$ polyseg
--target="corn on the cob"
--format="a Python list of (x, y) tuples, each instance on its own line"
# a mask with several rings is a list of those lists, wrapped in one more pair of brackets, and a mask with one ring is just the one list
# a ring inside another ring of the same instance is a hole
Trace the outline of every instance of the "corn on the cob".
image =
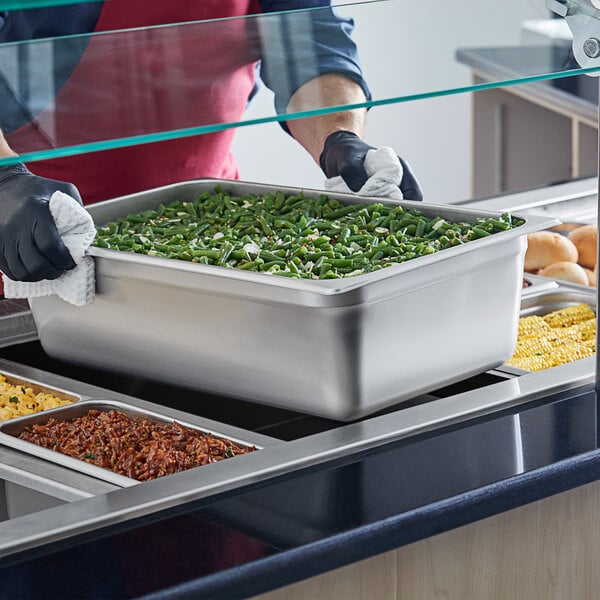
[(539, 355), (547, 354), (551, 352), (555, 346), (553, 342), (545, 338), (527, 337), (529, 338), (519, 339), (511, 360), (518, 358), (522, 358)]
[(581, 304), (551, 312), (543, 317), (535, 315), (521, 318), (519, 322), (518, 339), (514, 354), (506, 364), (515, 367), (531, 371), (539, 371), (594, 355), (596, 351), (596, 319), (593, 311), (588, 305)]
[(579, 305), (570, 306), (547, 314), (543, 318), (552, 328), (560, 327), (568, 327), (594, 318), (595, 314), (589, 306), (585, 304), (577, 304)]
[(544, 318), (538, 315), (533, 315), (524, 317), (519, 320), (518, 329), (518, 334), (519, 338), (531, 335), (538, 335), (540, 332), (549, 330), (550, 326), (544, 319)]
[(521, 369), (531, 371), (539, 371), (544, 370), (553, 366), (546, 356), (540, 356), (530, 356), (512, 359), (506, 363), (509, 365)]
[(591, 319), (573, 327), (579, 339), (583, 341), (589, 341), (593, 340), (595, 345), (596, 333), (596, 319)]
[(554, 361), (554, 366), (556, 366), (591, 356), (594, 353), (592, 348), (583, 344), (573, 343), (560, 348), (557, 348), (551, 355)]
[(585, 347), (590, 349), (590, 350), (594, 355), (596, 352), (596, 341), (595, 336), (593, 339), (584, 341), (585, 342), (581, 342), (581, 345)]

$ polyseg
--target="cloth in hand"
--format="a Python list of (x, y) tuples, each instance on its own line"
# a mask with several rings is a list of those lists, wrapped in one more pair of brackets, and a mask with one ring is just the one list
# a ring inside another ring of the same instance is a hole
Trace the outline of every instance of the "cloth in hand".
[(403, 168), (395, 151), (387, 146), (369, 150), (364, 158), (364, 168), (369, 178), (357, 192), (352, 191), (341, 176), (329, 177), (325, 182), (325, 189), (332, 192), (347, 193), (354, 193), (365, 196), (385, 197), (398, 200), (404, 199), (399, 186), (403, 176)]
[(51, 197), (49, 203), (49, 209), (63, 242), (77, 265), (71, 270), (66, 271), (55, 280), (43, 280), (35, 282), (24, 282), (14, 281), (3, 274), (4, 294), (6, 298), (25, 298), (55, 295), (76, 306), (83, 306), (91, 303), (95, 295), (95, 267), (93, 258), (84, 255), (86, 251), (92, 243), (96, 234), (96, 228), (90, 215), (75, 199), (60, 191), (55, 191)]

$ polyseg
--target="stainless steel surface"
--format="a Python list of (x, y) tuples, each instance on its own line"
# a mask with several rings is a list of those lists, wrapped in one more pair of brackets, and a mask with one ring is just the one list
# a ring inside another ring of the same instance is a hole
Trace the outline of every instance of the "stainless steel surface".
[[(424, 402), (366, 420), (288, 442), (267, 439), (262, 451), (239, 457), (236, 461), (226, 461), (221, 470), (209, 465), (195, 474), (193, 470), (131, 487), (100, 492), (94, 497), (39, 513), (25, 516), (0, 524), (0, 556), (6, 556), (72, 536), (203, 498), (292, 472), (358, 451), (377, 447), (391, 441), (406, 438), (478, 416), (521, 405), (559, 391), (594, 383), (593, 368), (586, 359), (537, 373), (498, 373), (506, 377), (493, 385), (445, 397), (426, 396)], [(107, 396), (126, 403), (151, 409), (156, 407), (141, 400), (37, 369), (0, 359), (0, 368), (56, 386), (71, 389), (85, 398)], [(54, 477), (53, 469), (63, 471), (56, 474), (56, 480), (63, 481), (65, 472), (81, 480), (82, 485), (94, 481), (90, 477), (15, 450), (0, 447), (0, 462), (5, 462), (4, 455), (8, 452), (18, 457), (24, 479), (36, 468), (40, 471), (47, 467), (50, 480)], [(523, 295), (545, 289), (557, 289), (558, 283), (534, 277), (534, 286), (523, 291)], [(182, 419), (199, 418), (179, 413)], [(227, 437), (235, 435), (220, 428)], [(237, 430), (239, 438), (247, 432)], [(112, 486), (98, 480), (97, 485)]]
[[(599, 198), (597, 177), (583, 180), (575, 181), (564, 184), (523, 193), (491, 198), (471, 203), (468, 205), (482, 208), (497, 209), (503, 208), (510, 211), (524, 211), (528, 213), (558, 216), (564, 222), (576, 222), (595, 223), (600, 229), (600, 211), (598, 207)], [(600, 268), (597, 272), (596, 289), (590, 288), (591, 292), (594, 296), (594, 306), (597, 306), (597, 295), (600, 288)], [(591, 368), (592, 372), (600, 373), (600, 354), (597, 352), (594, 364)], [(525, 274), (525, 279), (546, 280), (545, 285), (553, 285), (552, 281), (545, 278), (538, 278)], [(523, 291), (524, 295), (530, 294), (531, 290), (527, 288)], [(600, 391), (600, 381), (596, 381), (596, 386)], [(600, 330), (597, 330), (597, 340), (600, 339)], [(585, 363), (595, 359), (585, 359)], [(541, 285), (541, 281), (536, 281), (537, 285)]]
[(37, 332), (34, 320), (26, 301), (18, 300), (2, 300), (2, 309), (0, 312), (0, 348), (37, 339)]
[[(501, 364), (511, 356), (514, 347), (526, 234), (556, 224), (556, 219), (520, 215), (527, 221), (524, 226), (366, 275), (331, 281), (294, 280), (239, 270), (93, 248), (97, 272), (97, 299), (90, 305), (79, 309), (54, 297), (32, 299), (32, 309), (42, 345), (49, 355), (86, 365), (95, 366), (339, 420), (352, 420)], [(98, 224), (173, 200), (191, 200), (218, 182), (212, 179), (173, 185), (91, 206), (90, 212)], [(466, 221), (498, 213), (459, 207), (400, 202), (430, 215)], [(262, 193), (279, 189), (293, 194), (302, 190), (237, 182), (219, 182), (234, 194)], [(349, 203), (381, 201), (336, 193), (339, 200)], [(312, 198), (323, 192), (303, 189), (305, 195)]]
[[(596, 313), (597, 303), (596, 292), (594, 288), (581, 286), (567, 282), (553, 280), (545, 277), (526, 275), (532, 285), (522, 291), (520, 315), (522, 317), (533, 315), (544, 315), (550, 312), (578, 304), (588, 304)], [(528, 371), (507, 365), (503, 365), (497, 370), (516, 375), (528, 374)], [(594, 374), (595, 357), (590, 357), (576, 361), (582, 363), (589, 369), (590, 377)]]
[[(600, 341), (600, 329), (597, 325), (596, 332), (596, 345), (597, 349), (595, 365), (595, 389), (600, 392), (600, 352), (598, 349), (598, 344)], [(598, 231), (600, 231), (600, 187), (598, 187), (598, 203), (595, 223)], [(598, 294), (600, 294), (600, 268), (597, 263), (595, 268), (596, 274), (596, 298), (598, 298)], [(599, 147), (598, 169), (600, 174), (600, 133), (598, 139)], [(597, 240), (597, 262), (600, 255), (600, 240)], [(600, 78), (598, 81), (599, 94), (600, 92)], [(599, 107), (598, 117), (600, 122), (600, 105)], [(597, 301), (597, 307), (598, 305), (598, 299)]]
[(598, 178), (587, 178), (549, 187), (545, 187), (535, 190), (501, 196), (496, 196), (475, 201), (466, 201), (463, 205), (484, 210), (505, 210), (513, 212), (524, 212), (531, 214), (549, 216), (558, 218), (563, 222), (570, 222), (595, 223), (597, 214), (598, 190)]
[[(596, 0), (546, 0), (546, 7), (565, 19), (573, 35), (572, 49), (574, 57), (582, 68), (589, 69), (598, 69), (600, 65), (599, 60), (600, 52), (595, 51), (594, 41), (600, 34), (600, 7)], [(598, 71), (591, 71), (589, 75), (598, 75)]]
[[(121, 490), (115, 490), (92, 499), (47, 511), (43, 514), (32, 514), (0, 525), (0, 555), (9, 554), (44, 543), (159, 510), (165, 507), (176, 506), (188, 500), (207, 496), (322, 462), (335, 457), (343, 457), (354, 451), (374, 447), (395, 439), (399, 439), (500, 409), (518, 405), (553, 392), (593, 382), (593, 366), (587, 359), (539, 373), (519, 373), (493, 385), (441, 399), (432, 397), (425, 403), (326, 432), (285, 443), (271, 440), (271, 444), (259, 453), (261, 457), (249, 455), (237, 458), (243, 462), (214, 472), (211, 465), (202, 470), (201, 477), (182, 477), (183, 473), (169, 477), (170, 485), (156, 485), (160, 480)], [(103, 395), (101, 389), (52, 374), (45, 374), (0, 360), (0, 367), (48, 381), (54, 385), (74, 389), (85, 398)], [(585, 299), (568, 294), (592, 291), (532, 275), (533, 285), (529, 290), (535, 296), (549, 292), (564, 301)], [(29, 472), (34, 464), (39, 469), (46, 466), (67, 471), (62, 467), (22, 454), (20, 458), (31, 463), (24, 466)], [(110, 392), (113, 396), (129, 404), (151, 406), (139, 400)], [(134, 495), (129, 495), (132, 489), (140, 490)], [(57, 478), (60, 482), (65, 475), (58, 474)], [(73, 476), (85, 477), (79, 473), (72, 472)], [(0, 448), (0, 453), (10, 450)]]
[(5, 514), (0, 515), (0, 519), (12, 519), (29, 514), (56, 507), (64, 504), (64, 501), (43, 493), (31, 488), (0, 480), (0, 492), (4, 497), (3, 504), (5, 508)]
[[(596, 390), (600, 390), (600, 351), (598, 351), (598, 344), (600, 341), (600, 328), (597, 327), (596, 332), (596, 343), (597, 349), (595, 365), (595, 386)], [(599, 205), (597, 208), (596, 221), (597, 231), (600, 231), (600, 186), (598, 189), (598, 199)], [(597, 263), (596, 268), (596, 298), (600, 293), (600, 269)], [(600, 256), (600, 240), (597, 240), (597, 261)], [(598, 171), (600, 174), (600, 148), (599, 149), (599, 164)], [(600, 79), (598, 82), (599, 91), (600, 93)], [(600, 135), (599, 135), (598, 142), (600, 147)], [(600, 105), (599, 107), (599, 122), (600, 120)], [(598, 299), (597, 301), (597, 307), (598, 305)]]
[(546, 0), (546, 6), (558, 15), (564, 17), (568, 13), (568, 8), (564, 0)]
[(528, 316), (534, 314), (543, 315), (555, 310), (582, 303), (589, 305), (595, 312), (596, 308), (596, 289), (566, 282), (552, 280), (542, 277), (532, 276), (531, 280), (535, 284), (523, 291), (521, 302), (521, 316)]
[[(68, 421), (86, 415), (91, 409), (105, 412), (116, 410), (122, 412), (132, 417), (145, 417), (155, 422), (164, 423), (171, 423), (176, 420), (179, 424), (204, 433), (210, 433), (219, 438), (228, 437), (217, 431), (210, 431), (179, 419), (173, 419), (168, 416), (168, 409), (162, 410), (148, 410), (112, 400), (95, 399), (75, 404), (65, 406), (24, 417), (0, 423), (0, 443), (4, 445), (39, 457), (46, 460), (62, 465), (121, 487), (125, 487), (139, 484), (139, 481), (98, 466), (23, 440), (18, 437), (28, 426), (43, 425), (51, 418), (60, 421)], [(243, 447), (252, 447), (253, 443), (237, 438), (227, 438)], [(256, 446), (260, 450), (262, 446)]]
[(155, 403), (86, 383), (29, 366), (0, 358), (0, 372), (8, 371), (26, 379), (41, 381), (54, 388), (68, 388), (81, 397), (81, 402), (98, 398), (106, 398), (129, 405), (151, 413), (158, 409), (161, 414), (171, 419), (191, 424), (193, 426), (206, 431), (217, 431), (229, 439), (242, 439), (253, 445), (263, 447), (271, 445), (280, 441), (269, 436), (200, 416), (163, 406), (159, 406)]
[[(272, 444), (259, 452), (236, 457), (235, 461), (226, 461), (125, 488), (43, 512), (31, 514), (0, 524), (0, 557), (113, 524), (254, 483), (348, 455), (354, 452), (375, 448), (389, 442), (463, 421), (474, 417), (517, 406), (555, 392), (592, 383), (594, 378), (584, 360), (540, 372), (504, 380), (483, 390), (475, 390), (421, 404), (290, 442)], [(78, 382), (72, 382), (85, 396), (97, 395), (98, 389)], [(7, 361), (0, 360), (0, 368), (6, 367)], [(51, 376), (58, 382), (61, 377)]]
[(584, 43), (584, 47), (583, 49), (585, 54), (590, 58), (594, 59), (600, 56), (600, 41), (596, 38), (588, 38)]
[(0, 447), (0, 480), (31, 489), (64, 501), (71, 502), (107, 493), (117, 488), (117, 486), (72, 470), (54, 463), (48, 462), (37, 457), (6, 447)]

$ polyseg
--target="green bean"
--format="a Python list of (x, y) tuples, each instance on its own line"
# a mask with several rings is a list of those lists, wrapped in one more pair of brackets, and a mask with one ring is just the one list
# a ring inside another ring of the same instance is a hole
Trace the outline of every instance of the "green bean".
[(334, 267), (341, 267), (343, 268), (348, 267), (352, 267), (353, 265), (353, 260), (351, 259), (343, 259), (341, 258), (337, 259), (333, 259), (328, 263)]
[(344, 207), (338, 209), (331, 212), (327, 213), (327, 219), (337, 219), (344, 216), (348, 215), (360, 209), (362, 205), (355, 204), (357, 205), (351, 205)]
[(473, 226), (473, 231), (476, 235), (476, 237), (486, 237), (492, 234), (490, 234), (490, 233), (480, 226), (475, 226), (474, 228)]
[(206, 257), (213, 260), (218, 260), (220, 253), (219, 251), (207, 250), (196, 250), (192, 252), (192, 256), (195, 258), (204, 257)]
[(331, 263), (327, 262), (323, 262), (319, 270), (319, 278), (324, 278), (324, 277), (328, 272), (332, 270), (333, 266)]
[(265, 262), (263, 266), (264, 269), (267, 270), (272, 267), (275, 266), (281, 267), (282, 266), (286, 266), (286, 262), (282, 260), (275, 260), (273, 261)]
[(249, 262), (242, 263), (237, 267), (238, 269), (247, 270), (252, 270), (256, 268), (260, 263), (256, 261), (247, 261)]
[(280, 191), (263, 195), (233, 196), (217, 185), (214, 190), (201, 193), (195, 201), (178, 201), (120, 219), (97, 228), (97, 235), (94, 244), (101, 248), (142, 253), (162, 257), (254, 271), (294, 278), (331, 279), (368, 273), (520, 226), (524, 222), (507, 213), (489, 218), (478, 217), (471, 222), (452, 222), (439, 216), (429, 217), (416, 210), (381, 202), (346, 205), (324, 195), (312, 200), (300, 194), (288, 196)]
[(128, 215), (127, 220), (131, 223), (145, 223), (147, 218), (142, 215), (139, 215), (132, 214)]
[(334, 258), (334, 253), (331, 251), (320, 251), (318, 252), (308, 252), (305, 256), (307, 260), (317, 260), (321, 258)]
[(273, 275), (288, 277), (293, 278), (300, 278), (299, 274), (286, 271), (275, 271), (277, 272), (273, 272)]
[(313, 245), (317, 247), (321, 246), (329, 242), (330, 238), (326, 236), (320, 236), (313, 240)]

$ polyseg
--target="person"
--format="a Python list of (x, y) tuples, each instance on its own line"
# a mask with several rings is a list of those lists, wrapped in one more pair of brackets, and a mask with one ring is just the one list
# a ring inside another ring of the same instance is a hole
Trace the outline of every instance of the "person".
[[(371, 97), (352, 38), (353, 22), (337, 15), (329, 0), (205, 0), (179, 3), (139, 0), (115, 0), (0, 13), (0, 43), (24, 40), (52, 40), (52, 95), (44, 100), (17, 92), (14, 83), (0, 71), (0, 158), (13, 157), (16, 164), (0, 166), (0, 271), (17, 282), (56, 278), (75, 265), (55, 226), (48, 207), (50, 195), (58, 189), (87, 204), (184, 180), (205, 177), (237, 180), (239, 174), (230, 150), (234, 129), (145, 143), (24, 164), (16, 159), (25, 152), (83, 145), (99, 140), (132, 139), (150, 132), (191, 129), (203, 125), (238, 122), (256, 90), (255, 69), (267, 87), (273, 91), (277, 113), (287, 115), (321, 106), (361, 105)], [(362, 163), (371, 146), (364, 141), (366, 108), (354, 109), (281, 122), (283, 128), (306, 149), (328, 178), (340, 176), (353, 191), (358, 191), (368, 179)], [(400, 187), (405, 199), (422, 200), (422, 191), (408, 164), (400, 158), (404, 173)], [(271, 20), (236, 18), (260, 13), (276, 13)], [(20, 55), (22, 75), (27, 74), (32, 58)], [(72, 34), (108, 32), (128, 29), (125, 35), (76, 35)], [(27, 91), (37, 82), (38, 70), (33, 68)], [(160, 27), (172, 23), (182, 23), (176, 27)]]

